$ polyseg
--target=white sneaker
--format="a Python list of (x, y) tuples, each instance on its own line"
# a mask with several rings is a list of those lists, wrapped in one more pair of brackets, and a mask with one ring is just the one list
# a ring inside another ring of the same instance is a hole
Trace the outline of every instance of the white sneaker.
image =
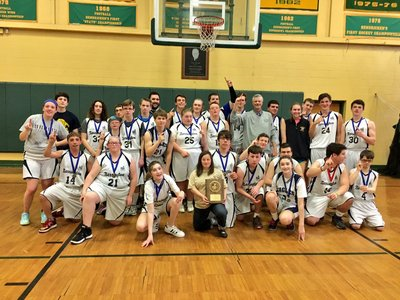
[(189, 212), (193, 212), (194, 208), (193, 205), (193, 201), (189, 201), (188, 199), (187, 204), (187, 211)]
[(154, 233), (158, 232), (161, 218), (159, 215), (158, 217), (154, 216), (152, 231)]
[(179, 209), (180, 214), (181, 213), (184, 213), (185, 212), (185, 208), (183, 203), (181, 203), (181, 205)]
[(167, 233), (172, 235), (176, 237), (184, 237), (185, 235), (186, 234), (175, 226), (174, 225), (172, 226), (165, 225), (164, 231)]

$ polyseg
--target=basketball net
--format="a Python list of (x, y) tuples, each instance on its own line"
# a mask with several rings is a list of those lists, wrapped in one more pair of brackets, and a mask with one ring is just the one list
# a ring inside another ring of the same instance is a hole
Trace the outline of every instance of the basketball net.
[(208, 51), (208, 49), (215, 47), (215, 43), (217, 35), (218, 35), (218, 31), (217, 27), (218, 27), (224, 24), (224, 19), (219, 17), (213, 16), (201, 16), (194, 19), (194, 24), (199, 26), (198, 29), (201, 43), (199, 48), (203, 51)]

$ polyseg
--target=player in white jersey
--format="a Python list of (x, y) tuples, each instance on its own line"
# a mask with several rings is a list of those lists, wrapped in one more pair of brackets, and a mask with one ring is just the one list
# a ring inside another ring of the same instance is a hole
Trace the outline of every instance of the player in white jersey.
[(253, 140), (249, 147), (244, 150), (240, 155), (239, 157), (239, 161), (243, 161), (247, 159), (248, 155), (248, 148), (254, 145), (260, 146), (263, 151), (261, 155), (260, 164), (267, 170), (270, 160), (269, 154), (267, 152), (269, 141), (269, 137), (266, 133), (262, 133), (258, 135), (257, 139)]
[[(218, 106), (219, 108), (220, 102), (219, 94), (217, 93), (210, 93), (208, 96), (208, 105), (210, 109), (211, 104), (212, 104), (216, 103)], [(225, 117), (223, 112), (221, 108), (218, 113), (218, 115), (221, 120), (225, 120)], [(204, 118), (207, 119), (209, 118), (211, 113), (210, 112), (210, 111), (205, 110), (203, 113)]]
[(305, 218), (306, 224), (314, 226), (324, 217), (327, 207), (336, 208), (335, 214), (332, 218), (332, 224), (338, 228), (343, 230), (347, 228), (343, 222), (342, 217), (349, 209), (353, 202), (354, 196), (348, 191), (349, 187), (349, 183), (348, 172), (344, 164), (346, 153), (346, 146), (336, 143), (330, 143), (326, 150), (326, 158), (316, 160), (311, 166), (305, 174), (310, 178), (309, 192), (306, 207)]
[(282, 142), (287, 140), (286, 137), (286, 126), (285, 119), (279, 116), (278, 117), (279, 106), (279, 102), (276, 100), (270, 100), (267, 105), (267, 111), (271, 113), (273, 120), (273, 125), (275, 129), (276, 133), (278, 137), (278, 141), (277, 146), (279, 152), (279, 146)]
[(218, 137), (219, 148), (211, 152), (215, 168), (220, 169), (224, 173), (227, 184), (227, 196), (225, 204), (226, 210), (227, 210), (226, 227), (233, 227), (236, 219), (236, 215), (235, 194), (236, 194), (235, 185), (234, 181), (237, 179), (236, 167), (237, 163), (237, 153), (230, 151), (231, 141), (232, 137), (231, 133), (227, 130), (223, 130), (219, 132)]
[(167, 128), (172, 128), (173, 125), (178, 123), (182, 123), (182, 115), (183, 111), (186, 107), (187, 103), (186, 97), (183, 95), (179, 94), (175, 96), (175, 108), (171, 109), (171, 110), (168, 114)]
[(280, 157), (286, 156), (290, 157), (292, 159), (292, 163), (293, 167), (295, 173), (303, 177), (304, 177), (301, 166), (297, 161), (292, 158), (292, 153), (293, 155), (290, 145), (287, 143), (285, 143), (281, 145), (280, 150), (280, 156), (275, 158), (269, 163), (266, 175), (264, 178), (264, 182), (267, 187), (268, 185), (268, 187), (272, 185), (273, 176), (277, 174), (282, 171), (280, 167), (279, 161)]
[[(126, 99), (122, 104), (124, 113), (124, 120), (121, 126), (120, 133), (120, 137), (122, 144), (122, 151), (129, 154), (132, 158), (133, 161), (137, 162), (136, 166), (136, 173), (138, 177), (137, 185), (143, 184), (144, 148), (142, 138), (142, 136), (144, 133), (142, 122), (133, 116), (135, 108), (134, 102), (130, 99)], [(127, 215), (132, 216), (137, 214), (137, 207), (138, 199), (140, 191), (140, 185), (135, 190), (133, 197), (132, 205), (128, 207), (125, 213)]]
[[(158, 232), (162, 213), (168, 214), (168, 221), (164, 228), (165, 232), (177, 237), (184, 237), (185, 233), (175, 226), (175, 221), (178, 214), (180, 205), (181, 205), (185, 195), (183, 191), (180, 190), (171, 176), (164, 174), (162, 165), (156, 161), (152, 161), (149, 166), (149, 170), (145, 184), (145, 194), (144, 206), (136, 224), (136, 228), (138, 232), (143, 232), (147, 231), (148, 235), (146, 239), (142, 244), (143, 248), (155, 243), (153, 242), (153, 233)], [(171, 197), (171, 190), (175, 193), (176, 197)]]
[[(244, 129), (243, 121), (241, 118), (237, 118), (237, 119), (233, 121), (230, 117), (229, 113), (230, 128), (232, 135), (232, 147), (233, 151), (237, 153), (238, 155), (242, 153), (243, 149), (243, 145)], [(232, 107), (232, 110), (236, 112), (234, 113), (245, 115), (246, 95), (247, 94), (239, 92)]]
[(254, 204), (253, 227), (256, 229), (262, 229), (263, 227), (260, 216), (262, 204), (262, 199), (264, 194), (263, 183), (263, 178), (265, 174), (265, 167), (260, 164), (261, 155), (263, 151), (260, 147), (255, 145), (248, 148), (248, 156), (247, 160), (240, 163), (237, 168), (236, 192), (239, 194), (236, 202), (237, 206), (237, 220), (244, 220), (244, 214), (251, 212), (251, 203)]
[(112, 225), (120, 225), (124, 216), (125, 207), (131, 205), (133, 193), (137, 183), (137, 177), (135, 165), (137, 163), (131, 159), (130, 155), (122, 152), (121, 147), (121, 141), (116, 137), (111, 137), (107, 145), (109, 151), (97, 157), (92, 169), (86, 178), (81, 193), (81, 197), (83, 212), (83, 219), (80, 231), (75, 235), (71, 241), (72, 244), (79, 244), (92, 237), (92, 219), (95, 211), (96, 205), (101, 202), (107, 201), (107, 208), (105, 218)]
[(378, 182), (378, 174), (376, 171), (372, 170), (370, 166), (374, 158), (374, 153), (369, 150), (363, 150), (360, 155), (360, 160), (356, 168), (352, 169), (350, 172), (349, 180), (352, 187), (352, 191), (354, 195), (354, 200), (353, 204), (350, 208), (349, 215), (349, 222), (352, 228), (356, 230), (360, 229), (364, 221), (369, 226), (378, 231), (383, 231), (385, 223), (376, 206), (375, 199), (375, 194)]
[(144, 132), (155, 126), (155, 122), (153, 117), (151, 114), (151, 102), (149, 99), (145, 98), (141, 98), (139, 106), (140, 108), (140, 113), (137, 118), (143, 125), (143, 128)]
[(189, 212), (193, 211), (193, 196), (190, 191), (187, 190), (188, 180), (191, 173), (196, 167), (201, 150), (201, 137), (202, 135), (200, 127), (192, 122), (192, 114), (191, 109), (187, 108), (182, 111), (182, 123), (176, 124), (171, 128), (172, 140), (174, 150), (172, 157), (172, 163), (171, 174), (177, 183), (180, 190), (184, 191), (187, 197), (187, 209)]
[(287, 230), (294, 231), (295, 227), (293, 222), (295, 218), (299, 217), (298, 232), (299, 230), (299, 240), (305, 240), (304, 217), (304, 201), (307, 196), (307, 192), (304, 179), (298, 174), (295, 173), (293, 167), (292, 158), (288, 156), (281, 156), (279, 159), (279, 163), (281, 171), (273, 177), (272, 187), (266, 198), (266, 201), (272, 217), (272, 219), (269, 224), (268, 229), (272, 231), (277, 229), (278, 222), (286, 226)]
[(374, 145), (376, 140), (376, 136), (375, 123), (372, 121), (363, 117), (363, 113), (365, 106), (364, 100), (358, 99), (351, 103), (351, 107), (353, 118), (344, 123), (342, 127), (342, 142), (347, 148), (346, 162), (345, 163), (348, 170), (350, 170), (356, 167), (360, 156), (361, 151), (367, 149), (370, 145)]
[[(45, 157), (43, 153), (47, 146), (49, 137), (54, 131), (60, 142), (55, 142), (53, 150), (55, 151), (57, 146), (66, 144), (66, 139), (68, 132), (62, 124), (52, 118), (56, 112), (57, 104), (54, 100), (49, 99), (44, 101), (42, 109), (43, 113), (29, 116), (21, 127), (19, 137), (20, 141), (24, 141), (24, 152), (23, 177), (26, 182), (26, 189), (23, 198), (23, 211), (20, 222), (21, 225), (30, 225), (29, 210), (40, 181), (43, 190), (53, 184), (57, 163), (55, 159)], [(43, 214), (42, 223), (46, 220)]]
[(145, 132), (144, 137), (144, 143), (146, 158), (146, 169), (152, 161), (157, 161), (161, 163), (165, 171), (168, 175), (170, 169), (172, 156), (173, 144), (171, 140), (171, 132), (167, 127), (166, 129), (167, 114), (164, 110), (158, 109), (153, 116), (155, 120), (156, 125)]
[(319, 95), (318, 100), (321, 111), (318, 113), (310, 115), (310, 124), (309, 133), (311, 141), (310, 145), (311, 153), (311, 163), (318, 159), (325, 157), (326, 148), (330, 143), (341, 142), (341, 130), (343, 122), (342, 114), (335, 112), (331, 111), (330, 108), (332, 102), (331, 97), (328, 93), (324, 93)]
[(204, 150), (208, 150), (210, 151), (218, 149), (218, 142), (217, 138), (220, 131), (225, 130), (229, 130), (229, 126), (228, 122), (220, 118), (219, 114), (220, 110), (219, 104), (215, 103), (211, 103), (209, 108), (210, 116), (206, 120), (201, 123), (202, 134), (203, 134), (202, 138), (202, 142)]
[(110, 137), (113, 136), (120, 137), (120, 128), (122, 123), (122, 119), (121, 118), (114, 115), (115, 116), (111, 116), (108, 120), (108, 124), (109, 130), (108, 132), (102, 132), (100, 135), (99, 142), (99, 146), (97, 150), (96, 151), (96, 157), (107, 150), (106, 146)]
[(192, 106), (193, 122), (193, 123), (198, 125), (200, 126), (203, 121), (207, 119), (206, 118), (204, 115), (203, 108), (203, 100), (199, 99), (195, 99), (193, 102)]
[[(99, 145), (100, 136), (101, 132), (108, 133), (108, 125), (107, 120), (108, 116), (106, 107), (104, 102), (100, 100), (96, 100), (92, 102), (89, 110), (88, 117), (84, 119), (81, 125), (82, 133), (82, 143), (85, 148), (84, 152), (89, 160), (90, 156), (92, 158), (88, 161), (92, 163), (96, 155), (96, 151)], [(90, 170), (91, 165), (89, 165)]]
[(58, 182), (41, 192), (40, 196), (42, 209), (48, 219), (39, 230), (40, 233), (45, 233), (57, 226), (56, 215), (52, 216), (52, 212), (60, 201), (63, 203), (62, 214), (67, 219), (72, 219), (76, 220), (81, 218), (81, 212), (82, 208), (80, 199), (81, 191), (87, 172), (88, 161), (86, 155), (80, 151), (81, 139), (80, 134), (72, 131), (67, 138), (69, 149), (65, 150), (52, 151), (52, 147), (56, 141), (56, 137), (54, 133), (50, 135), (48, 145), (44, 153), (44, 156), (52, 158), (60, 159), (60, 172)]

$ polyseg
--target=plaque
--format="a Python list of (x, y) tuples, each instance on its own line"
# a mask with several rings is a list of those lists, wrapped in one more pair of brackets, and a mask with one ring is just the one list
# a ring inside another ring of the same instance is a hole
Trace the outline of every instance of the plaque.
[(224, 202), (224, 179), (220, 178), (216, 179), (206, 179), (206, 196), (208, 199), (211, 204), (220, 203)]
[(194, 47), (182, 47), (182, 79), (191, 79), (208, 80), (208, 51), (202, 51), (198, 48)]

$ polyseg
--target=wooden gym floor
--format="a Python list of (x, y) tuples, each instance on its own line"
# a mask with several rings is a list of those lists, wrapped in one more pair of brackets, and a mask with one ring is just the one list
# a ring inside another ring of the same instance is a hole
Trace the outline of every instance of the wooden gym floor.
[[(400, 180), (381, 176), (377, 194), (379, 208), (387, 224), (384, 232), (377, 232), (365, 227), (360, 232), (336, 230), (330, 223), (330, 217), (326, 217), (322, 224), (314, 228), (306, 226), (306, 242), (298, 242), (296, 234), (289, 234), (282, 228), (276, 232), (252, 229), (250, 222), (238, 223), (234, 229), (228, 230), (229, 237), (225, 239), (217, 237), (215, 231), (204, 233), (193, 232), (191, 224), (191, 214), (187, 213), (178, 215), (177, 225), (186, 232), (186, 237), (181, 239), (170, 236), (161, 231), (155, 235), (155, 245), (148, 248), (141, 248), (145, 235), (136, 233), (135, 228), (136, 217), (126, 217), (122, 226), (113, 228), (106, 223), (102, 216), (95, 216), (93, 227), (94, 238), (80, 245), (71, 245), (69, 241), (79, 226), (59, 219), (57, 228), (45, 234), (39, 234), (39, 200), (36, 195), (31, 212), (31, 226), (21, 227), (19, 222), (25, 185), (19, 168), (0, 168), (1, 205), (0, 292), (0, 299), (213, 299), (307, 299), (314, 298), (337, 299), (398, 299), (400, 292), (400, 206), (396, 204), (400, 199)], [(264, 211), (263, 220), (265, 226), (270, 218)], [(165, 223), (164, 215), (160, 225)]]

